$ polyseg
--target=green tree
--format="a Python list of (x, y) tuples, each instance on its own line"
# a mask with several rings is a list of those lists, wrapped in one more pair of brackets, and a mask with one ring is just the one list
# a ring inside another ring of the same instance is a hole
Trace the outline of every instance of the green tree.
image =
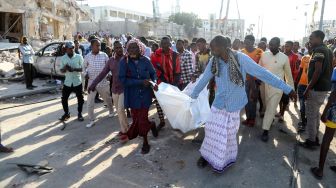
[(187, 13), (183, 12), (181, 13), (176, 13), (170, 16), (169, 19), (170, 22), (173, 22), (180, 25), (184, 25), (184, 29), (188, 36), (188, 37), (192, 37), (197, 34), (198, 30), (197, 29), (198, 27), (202, 27), (202, 20), (197, 17), (199, 16), (193, 13)]

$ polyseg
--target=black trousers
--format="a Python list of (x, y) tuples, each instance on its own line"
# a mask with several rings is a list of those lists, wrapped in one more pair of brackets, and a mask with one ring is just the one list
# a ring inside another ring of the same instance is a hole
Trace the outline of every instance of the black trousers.
[(69, 87), (64, 85), (63, 87), (62, 94), (62, 104), (64, 112), (67, 114), (69, 113), (68, 100), (71, 93), (74, 92), (76, 94), (78, 105), (78, 113), (81, 114), (82, 112), (84, 101), (84, 99), (82, 91), (82, 84), (81, 84), (78, 86), (72, 87), (74, 86)]
[(33, 65), (30, 63), (23, 63), (23, 66), (25, 78), (26, 87), (30, 87), (32, 86), (33, 78), (34, 74), (33, 76)]

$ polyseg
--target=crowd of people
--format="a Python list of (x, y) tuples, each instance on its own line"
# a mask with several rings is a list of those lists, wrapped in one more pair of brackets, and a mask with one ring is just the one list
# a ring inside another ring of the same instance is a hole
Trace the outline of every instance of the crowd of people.
[[(160, 41), (150, 40), (144, 37), (134, 37), (130, 35), (114, 38), (90, 35), (87, 40), (80, 34), (76, 35), (74, 42), (70, 41), (65, 43), (66, 53), (62, 58), (61, 71), (66, 75), (62, 91), (62, 102), (64, 113), (60, 120), (65, 121), (70, 118), (68, 99), (72, 91), (76, 94), (78, 102), (78, 121), (84, 121), (82, 111), (84, 102), (83, 89), (88, 91), (87, 102), (88, 115), (89, 123), (85, 126), (89, 128), (95, 125), (94, 104), (98, 93), (102, 98), (109, 111), (109, 117), (113, 117), (117, 114), (120, 126), (119, 139), (124, 143), (139, 136), (143, 138), (142, 154), (147, 154), (150, 150), (147, 134), (151, 131), (155, 138), (166, 125), (164, 112), (153, 93), (158, 90), (159, 83), (167, 83), (177, 87), (182, 90), (191, 82), (199, 80), (189, 98), (196, 99), (201, 91), (207, 86), (209, 93), (209, 104), (211, 108), (211, 114), (204, 126), (205, 136), (200, 150), (201, 156), (196, 164), (202, 168), (209, 164), (217, 172), (222, 172), (236, 162), (238, 147), (236, 137), (240, 124), (240, 111), (245, 108), (246, 119), (241, 123), (248, 127), (255, 127), (257, 114), (262, 118), (260, 140), (266, 142), (270, 139), (269, 131), (276, 116), (280, 123), (285, 122), (284, 113), (289, 110), (290, 98), (300, 111), (300, 122), (296, 126), (299, 133), (306, 132), (307, 139), (299, 145), (310, 150), (320, 147), (320, 161), (318, 167), (311, 168), (312, 174), (319, 179), (323, 177), (323, 169), (329, 147), (336, 129), (336, 71), (333, 71), (336, 60), (336, 39), (324, 42), (325, 35), (321, 30), (312, 32), (307, 43), (301, 48), (298, 41), (287, 41), (281, 46), (280, 38), (274, 37), (268, 42), (266, 38), (262, 38), (257, 45), (254, 35), (247, 35), (244, 40), (235, 39), (232, 43), (230, 38), (221, 35), (214, 37), (209, 43), (203, 38), (193, 39), (191, 43), (187, 40), (179, 39), (174, 42), (171, 36), (164, 36)], [(158, 125), (148, 118), (149, 109), (154, 103), (160, 121)], [(327, 126), (321, 144), (318, 136), (320, 120)], [(328, 101), (321, 116), (319, 110), (328, 96)], [(11, 152), (13, 149), (0, 145), (1, 152)], [(88, 51), (81, 47), (82, 42), (90, 42)], [(126, 117), (132, 117), (132, 122), (130, 126)], [(21, 46), (21, 51), (30, 51)], [(336, 166), (330, 168), (336, 172)]]

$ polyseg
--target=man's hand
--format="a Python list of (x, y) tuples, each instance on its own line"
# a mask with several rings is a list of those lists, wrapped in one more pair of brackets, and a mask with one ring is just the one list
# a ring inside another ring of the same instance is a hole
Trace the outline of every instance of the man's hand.
[(297, 95), (295, 91), (293, 89), (289, 94), (290, 99), (293, 101), (297, 101)]
[(91, 85), (88, 87), (88, 92), (89, 94), (92, 90), (92, 92), (95, 91), (95, 87), (97, 86)]
[(303, 94), (304, 98), (307, 99), (308, 98), (310, 93), (310, 89), (308, 87)]
[(149, 81), (150, 80), (144, 80), (143, 83), (145, 87), (149, 87), (151, 85)]
[(154, 91), (158, 91), (158, 85), (156, 83), (155, 86), (153, 88)]
[(321, 116), (321, 121), (324, 123), (328, 122), (327, 121), (327, 110), (324, 110)]
[(192, 76), (191, 78), (191, 82), (194, 83), (196, 82), (196, 76)]
[(74, 71), (72, 67), (68, 65), (66, 65), (66, 69), (70, 72), (73, 72)]

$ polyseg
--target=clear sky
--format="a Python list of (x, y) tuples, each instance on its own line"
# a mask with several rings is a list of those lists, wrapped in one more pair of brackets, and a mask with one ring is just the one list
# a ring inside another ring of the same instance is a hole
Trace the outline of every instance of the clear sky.
[[(283, 38), (286, 40), (300, 40), (305, 34), (305, 30), (306, 18), (303, 13), (307, 12), (307, 18), (308, 24), (311, 23), (313, 7), (315, 0), (230, 0), (229, 14), (228, 19), (234, 19), (238, 18), (237, 3), (239, 8), (240, 18), (246, 21), (245, 25), (246, 29), (250, 24), (255, 24), (254, 35), (258, 36), (258, 19), (260, 16), (259, 26), (263, 28), (259, 32), (259, 36), (265, 36), (269, 38), (276, 36)], [(199, 15), (199, 18), (208, 19), (210, 14), (215, 13), (218, 19), (220, 8), (221, 0), (180, 0), (180, 9), (184, 12), (193, 12)], [(112, 6), (152, 14), (152, 0), (88, 0), (82, 3), (87, 3), (91, 6)], [(335, 14), (336, 0), (326, 0), (324, 19), (327, 20), (336, 19)], [(171, 12), (176, 3), (176, 0), (159, 0), (159, 5), (160, 13), (164, 13)], [(322, 0), (318, 0), (318, 9), (315, 15), (315, 22), (319, 20), (322, 4)], [(225, 15), (227, 0), (224, 0), (224, 3), (222, 17)]]

